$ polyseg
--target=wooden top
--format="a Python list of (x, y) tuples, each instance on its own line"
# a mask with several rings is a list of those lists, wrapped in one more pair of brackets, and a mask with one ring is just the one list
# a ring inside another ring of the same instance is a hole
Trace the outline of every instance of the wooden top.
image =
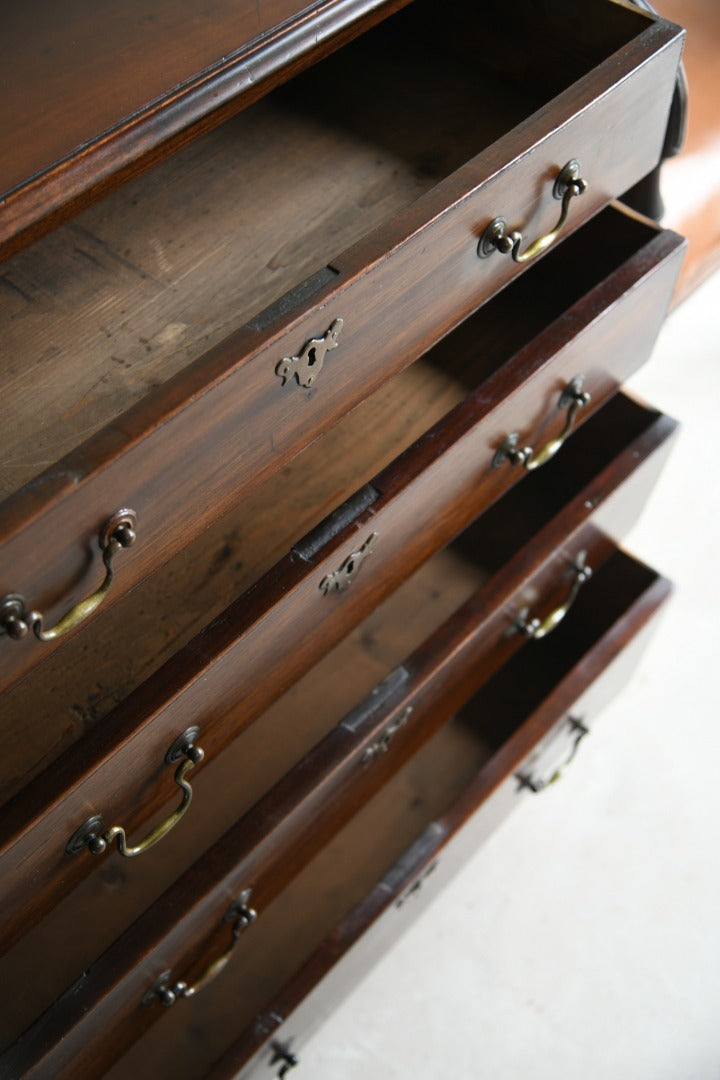
[(3, 102), (0, 147), (0, 254), (10, 253), (90, 201), (91, 193), (102, 195), (121, 179), (148, 166), (259, 94), (304, 56), (317, 56), (330, 49), (327, 41), (364, 16), (363, 26), (402, 4), (380, 0), (140, 0), (126, 0), (121, 5), (93, 0), (68, 0), (60, 5), (47, 0), (27, 0), (4, 7), (0, 51), (0, 82)]

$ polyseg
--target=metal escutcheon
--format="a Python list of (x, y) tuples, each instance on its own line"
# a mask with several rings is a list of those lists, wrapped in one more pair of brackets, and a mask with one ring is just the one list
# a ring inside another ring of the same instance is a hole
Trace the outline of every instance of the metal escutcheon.
[(361, 757), (362, 764), (368, 764), (376, 758), (383, 755), (389, 751), (392, 742), (399, 730), (405, 726), (413, 711), (413, 707), (409, 705), (399, 714), (397, 718), (390, 722), (373, 743), (366, 747)]
[(113, 826), (103, 832), (103, 820), (101, 815), (93, 815), (77, 829), (68, 842), (65, 849), (68, 854), (77, 854), (86, 849), (94, 855), (103, 854), (112, 842), (117, 838), (118, 852), (125, 857), (132, 857), (143, 853), (151, 848), (162, 839), (175, 827), (186, 812), (192, 799), (192, 788), (185, 776), (194, 766), (203, 760), (204, 754), (202, 749), (196, 745), (199, 728), (194, 726), (187, 729), (175, 740), (168, 750), (164, 760), (168, 765), (180, 761), (174, 775), (174, 781), (184, 793), (177, 809), (147, 834), (145, 838), (136, 845), (128, 846), (124, 827)]
[(0, 633), (14, 640), (19, 640), (25, 637), (31, 629), (39, 641), (48, 642), (62, 637), (86, 620), (100, 605), (108, 593), (114, 578), (114, 559), (121, 549), (132, 546), (136, 539), (135, 525), (137, 516), (134, 510), (120, 509), (103, 525), (98, 538), (106, 573), (103, 582), (96, 591), (66, 612), (54, 627), (43, 629), (43, 615), (37, 611), (30, 611), (24, 598), (17, 594), (7, 594), (0, 602)]
[(333, 591), (342, 592), (346, 591), (354, 581), (364, 561), (372, 552), (372, 548), (379, 535), (374, 531), (361, 546), (345, 558), (337, 570), (323, 577), (319, 584), (319, 589), (326, 595)]
[(337, 317), (320, 338), (314, 338), (307, 341), (297, 356), (285, 357), (276, 365), (275, 372), (282, 381), (283, 386), (294, 376), (301, 387), (311, 388), (315, 382), (322, 369), (327, 352), (338, 347), (339, 343), (339, 336), (343, 326), (343, 319)]

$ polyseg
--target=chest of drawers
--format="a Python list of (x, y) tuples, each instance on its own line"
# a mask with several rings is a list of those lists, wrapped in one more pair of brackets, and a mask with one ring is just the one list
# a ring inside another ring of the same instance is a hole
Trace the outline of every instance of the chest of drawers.
[(502, 814), (552, 781), (583, 740), (600, 704), (620, 681), (670, 588), (665, 580), (617, 548), (671, 445), (674, 422), (619, 392), (622, 381), (648, 357), (678, 274), (683, 241), (613, 201), (659, 162), (683, 37), (677, 27), (614, 2), (474, 5), (384, 2), (133, 4), (114, 14), (79, 1), (62, 17), (40, 0), (11, 15), (6, 42), (13, 95), (1, 168), (3, 501), (0, 507), (0, 674), (5, 745), (0, 843), (3, 986), (16, 988), (4, 1009), (0, 1076), (286, 1075), (301, 1039), (407, 919), (404, 897), (421, 882), (428, 897)]

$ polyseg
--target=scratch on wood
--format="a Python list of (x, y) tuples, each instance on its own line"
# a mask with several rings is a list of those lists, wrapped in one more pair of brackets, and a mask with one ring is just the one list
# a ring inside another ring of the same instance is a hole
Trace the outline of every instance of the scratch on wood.
[(70, 231), (88, 242), (97, 249), (101, 251), (110, 259), (144, 280), (151, 281), (158, 286), (162, 284), (144, 270), (121, 255), (107, 243), (90, 231), (75, 223), (69, 223), (66, 227)]
[(0, 278), (0, 283), (10, 291), (22, 297), (27, 303), (32, 304), (34, 303), (34, 299), (31, 295), (27, 293), (19, 286), (3, 275)]
[(90, 262), (92, 264), (97, 267), (102, 267), (102, 263), (92, 255), (88, 252), (79, 247), (75, 246), (73, 250), (78, 255)]
[[(71, 485), (75, 486), (81, 481), (82, 475), (79, 471), (70, 469), (58, 468), (50, 472), (46, 472), (32, 479), (25, 485), (27, 490), (35, 489), (49, 483), (59, 480), (69, 481)], [(40, 463), (41, 468), (45, 463)]]

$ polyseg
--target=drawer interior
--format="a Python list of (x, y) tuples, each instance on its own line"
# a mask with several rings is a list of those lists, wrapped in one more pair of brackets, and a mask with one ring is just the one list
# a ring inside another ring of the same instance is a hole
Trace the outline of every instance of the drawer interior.
[[(656, 229), (614, 209), (608, 209), (548, 256), (529, 275), (516, 280), (421, 359), (387, 383), (333, 428), (144, 583), (94, 620), (92, 635), (77, 635), (0, 700), (0, 723), (14, 749), (0, 767), (3, 794), (8, 797), (106, 716), (111, 709), (283, 557), (307, 531), (402, 452), (492, 374), (511, 362), (514, 353), (656, 236)], [(30, 729), (24, 720), (28, 714), (35, 718)]]
[[(114, 853), (105, 856), (64, 900), (0, 961), (0, 979), (24, 982), (5, 1010), (1, 1026), (17, 1033), (41, 1011), (185, 869), (229, 828), (302, 757), (496, 573), (501, 570), (558, 510), (581, 491), (596, 471), (638, 437), (659, 415), (619, 395), (587, 422), (577, 434), (577, 453), (547, 466), (510, 491), (455, 542), (431, 558), (356, 629), (216, 758), (211, 753), (193, 775), (193, 804), (177, 835), (183, 842), (163, 841), (136, 867)], [(573, 648), (586, 649), (604, 622), (611, 621), (633, 588), (618, 577), (618, 591), (607, 595), (591, 583), (584, 587), (581, 608), (600, 611), (598, 618), (575, 626)], [(564, 637), (552, 634), (559, 656), (545, 670), (541, 663), (535, 682), (518, 690), (544, 692), (573, 651), (565, 655)], [(44, 956), (44, 979), (40, 982), (21, 981), (20, 975), (38, 954)], [(157, 813), (157, 820), (164, 818), (178, 801), (175, 793), (171, 801)], [(137, 831), (144, 835), (154, 820), (142, 819)], [(81, 940), (69, 929), (81, 922), (85, 928)], [(488, 719), (484, 726), (489, 737), (495, 729)], [(485, 754), (486, 741), (473, 746)], [(102, 920), (91, 917), (96, 910), (103, 910)], [(520, 652), (534, 652), (536, 642)], [(595, 598), (585, 595), (592, 584)], [(467, 725), (458, 728), (464, 739)]]
[(440, 730), (294, 881), (284, 894), (265, 910), (239, 943), (237, 955), (215, 984), (192, 1002), (168, 1011), (108, 1075), (153, 1077), (163, 1068), (188, 1078), (200, 1075), (253, 1018), (292, 973), (312, 953), (345, 913), (358, 902), (419, 834), (491, 766), (494, 755), (523, 724), (550, 691), (574, 668), (618, 619), (657, 579), (654, 573), (622, 553), (616, 553), (588, 586), (588, 605), (569, 616), (567, 623), (551, 636), (516, 655), (459, 716)]
[[(340, 252), (383, 223), (543, 105), (569, 83), (647, 27), (645, 15), (598, 0), (584, 4), (582, 21), (572, 0), (538, 5), (489, 3), (479, 19), (473, 5), (457, 2), (444, 15), (441, 30), (430, 0), (417, 1), (289, 84), (277, 89), (220, 127), (4, 264), (0, 280), (0, 325), (3, 337), (0, 430), (5, 433), (0, 498), (9, 495), (264, 310), (272, 302), (334, 260)], [(532, 90), (494, 68), (486, 59), (509, 54)], [(526, 40), (517, 28), (518, 7), (538, 23)], [(539, 65), (517, 51), (519, 41), (529, 40), (546, 61)], [(548, 41), (562, 54), (562, 62), (548, 63), (543, 52)]]

